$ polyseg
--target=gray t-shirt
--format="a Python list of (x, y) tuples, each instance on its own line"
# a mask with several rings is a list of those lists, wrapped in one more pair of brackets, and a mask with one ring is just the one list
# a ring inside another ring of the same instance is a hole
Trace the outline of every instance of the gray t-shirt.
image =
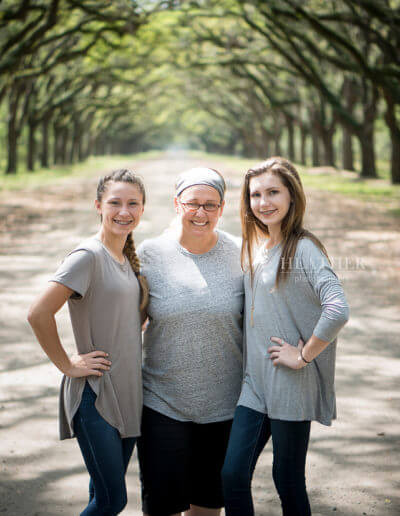
[(150, 301), (148, 310), (150, 321), (144, 337), (143, 385), (145, 405), (173, 419), (198, 423), (209, 423), (231, 419), (240, 393), (243, 372), (242, 365), (242, 318), (244, 291), (243, 286), (243, 275), (240, 265), (240, 240), (219, 230), (217, 244), (209, 251), (203, 254), (193, 254), (183, 248), (173, 236), (166, 234), (154, 239), (144, 241), (138, 248), (143, 273), (148, 280), (150, 291)]
[[(119, 264), (95, 236), (79, 245), (72, 253), (67, 256), (51, 280), (63, 284), (76, 292), (67, 300), (78, 354), (98, 350), (107, 352), (112, 363), (110, 370), (104, 372), (102, 377), (93, 376), (87, 377), (88, 382), (97, 395), (95, 406), (102, 417), (111, 425), (117, 429), (122, 437), (134, 437), (140, 435), (140, 425), (142, 405), (141, 348), (141, 330), (139, 310), (139, 287), (137, 279), (127, 259), (123, 265)], [(73, 418), (79, 406), (86, 378), (72, 378), (64, 376), (61, 387), (60, 400), (60, 439), (74, 437)]]
[[(276, 274), (281, 254), (281, 246), (277, 246), (270, 250), (268, 258), (260, 252), (255, 261), (254, 289), (251, 288), (249, 273), (245, 277), (246, 313), (245, 334), (245, 351), (246, 357), (245, 376), (239, 404), (267, 414), (270, 418), (291, 421), (316, 420), (328, 426), (336, 416), (336, 406), (334, 384), (334, 374), (336, 350), (336, 336), (348, 318), (348, 307), (343, 290), (337, 277), (325, 256), (310, 239), (301, 239), (298, 244), (288, 280), (275, 289)], [(270, 337), (279, 337), (296, 347), (300, 337), (305, 342), (313, 335), (331, 343), (320, 355), (304, 368), (297, 371), (284, 366), (274, 367), (267, 351), (271, 344)], [(254, 298), (254, 307), (253, 326), (251, 322), (251, 307)]]

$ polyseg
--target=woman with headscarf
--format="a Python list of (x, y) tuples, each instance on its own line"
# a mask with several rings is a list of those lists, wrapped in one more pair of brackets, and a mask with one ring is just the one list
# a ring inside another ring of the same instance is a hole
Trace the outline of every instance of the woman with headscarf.
[(225, 181), (215, 169), (195, 168), (181, 174), (176, 183), (174, 203), (179, 222), (177, 235), (168, 231), (156, 238), (143, 242), (138, 249), (142, 270), (148, 281), (150, 293), (148, 310), (149, 322), (144, 338), (144, 359), (143, 372), (144, 404), (142, 424), (142, 436), (137, 444), (141, 472), (143, 513), (150, 516), (163, 516), (180, 514), (185, 511), (191, 515), (218, 515), (223, 504), (221, 473), (235, 406), (240, 392), (242, 376), (242, 337), (243, 277), (240, 264), (240, 243), (238, 239), (215, 228), (224, 210)]

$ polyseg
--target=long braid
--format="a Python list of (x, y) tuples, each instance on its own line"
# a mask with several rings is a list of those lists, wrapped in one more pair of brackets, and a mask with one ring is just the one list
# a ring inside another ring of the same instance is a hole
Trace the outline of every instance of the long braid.
[[(146, 318), (147, 314), (146, 311), (149, 298), (149, 288), (146, 278), (140, 274), (140, 262), (136, 252), (132, 234), (131, 232), (127, 238), (123, 251), (128, 259), (140, 285), (140, 309), (142, 321)], [(132, 171), (128, 169), (118, 169), (100, 179), (97, 188), (97, 200), (100, 202), (107, 185), (110, 182), (126, 182), (137, 186), (142, 194), (143, 204), (145, 204), (146, 197), (144, 185), (140, 177)]]
[(124, 246), (123, 253), (126, 255), (137, 278), (140, 286), (141, 291), (140, 304), (140, 310), (143, 315), (147, 307), (149, 298), (149, 290), (147, 281), (145, 277), (140, 274), (140, 262), (136, 252), (135, 246), (133, 238), (132, 233), (129, 233)]
[(136, 253), (135, 245), (133, 239), (132, 233), (129, 233), (126, 240), (123, 250), (124, 255), (125, 254), (129, 261), (133, 270), (137, 276), (140, 274), (140, 263)]

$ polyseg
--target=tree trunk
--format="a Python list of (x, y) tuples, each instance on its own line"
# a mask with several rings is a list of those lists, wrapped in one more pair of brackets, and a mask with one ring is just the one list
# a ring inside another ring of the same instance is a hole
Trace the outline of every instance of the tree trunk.
[(390, 132), (391, 144), (391, 182), (394, 184), (400, 184), (400, 128), (397, 122), (395, 113), (396, 105), (390, 92), (388, 91), (384, 91), (384, 95), (386, 102), (385, 120)]
[(281, 131), (279, 130), (280, 131), (275, 131), (274, 136), (274, 155), (276, 156), (280, 156), (282, 155), (281, 148)]
[(71, 145), (70, 152), (70, 163), (74, 163), (78, 158), (79, 152), (80, 137), (79, 130), (79, 124), (78, 120), (75, 120), (73, 126), (73, 132)]
[(331, 125), (329, 128), (325, 128), (321, 131), (321, 135), (324, 149), (324, 165), (335, 167), (335, 156), (334, 151), (333, 138), (335, 131), (335, 125)]
[[(88, 159), (91, 154), (92, 143), (91, 141), (92, 139), (89, 131), (85, 136), (84, 148), (83, 152), (84, 156), (84, 159)], [(130, 152), (128, 149), (127, 154), (131, 153)], [(131, 144), (131, 142), (128, 143)]]
[(362, 106), (364, 118), (361, 130), (358, 135), (361, 147), (362, 166), (361, 177), (376, 178), (377, 176), (375, 161), (374, 132), (374, 124), (376, 116), (378, 96), (378, 92), (377, 88), (373, 87), (370, 90), (366, 85), (365, 87), (363, 97), (364, 97)]
[[(93, 135), (90, 135), (89, 138), (88, 148), (87, 149), (88, 157), (93, 156), (95, 153), (95, 140)], [(233, 149), (234, 148), (229, 147), (231, 150), (230, 154), (234, 154)]]
[(53, 134), (54, 138), (53, 145), (53, 163), (55, 164), (59, 164), (60, 162), (60, 145), (61, 129), (59, 124), (55, 122), (53, 125)]
[(80, 128), (78, 136), (78, 146), (77, 144), (78, 160), (79, 162), (83, 161), (85, 159), (84, 146), (84, 140), (82, 128)]
[(97, 138), (95, 130), (93, 130), (90, 135), (88, 153), (89, 151), (89, 157), (96, 155), (96, 148)]
[(311, 134), (312, 140), (312, 166), (317, 167), (315, 166), (320, 166), (320, 154), (319, 150), (320, 136), (314, 122), (312, 124)]
[(68, 139), (69, 131), (67, 126), (65, 126), (62, 131), (60, 147), (60, 163), (65, 164), (67, 161), (67, 151)]
[(254, 131), (244, 130), (242, 131), (243, 153), (244, 157), (249, 158), (257, 158), (258, 156), (258, 151), (253, 132)]
[(36, 150), (36, 146), (35, 131), (37, 125), (35, 121), (30, 121), (28, 124), (29, 131), (28, 140), (27, 163), (27, 169), (30, 171), (34, 171), (35, 166)]
[[(330, 112), (323, 98), (320, 98), (320, 105), (314, 104), (309, 108), (309, 116), (311, 124), (311, 129), (313, 145), (313, 166), (318, 166), (322, 165), (335, 166), (335, 158), (334, 153), (333, 138), (336, 128), (336, 121), (333, 111), (330, 115), (331, 121), (328, 121)], [(321, 159), (320, 149), (319, 146), (321, 142), (323, 146), (323, 158)]]
[(352, 141), (352, 135), (350, 131), (344, 126), (342, 126), (342, 165), (343, 169), (348, 170), (354, 170), (354, 159)]
[(361, 160), (362, 162), (361, 177), (366, 178), (376, 178), (377, 176), (375, 164), (375, 156), (374, 139), (374, 135), (373, 130), (365, 130), (358, 134), (358, 138), (360, 143), (361, 151)]
[(301, 142), (300, 149), (300, 161), (302, 165), (306, 165), (307, 159), (307, 155), (306, 151), (308, 132), (306, 128), (305, 128), (303, 124), (301, 124), (300, 127)]
[(42, 123), (42, 145), (41, 162), (41, 166), (45, 168), (49, 167), (49, 130), (50, 117), (48, 116), (46, 117), (45, 117)]
[(392, 147), (391, 162), (391, 178), (392, 184), (400, 184), (400, 129), (397, 129), (397, 131), (391, 132), (391, 143)]
[[(235, 151), (237, 139), (237, 135), (233, 132), (232, 132), (227, 143), (226, 148), (226, 153), (231, 156), (235, 155)], [(93, 137), (91, 137), (90, 140), (90, 144), (88, 152), (89, 152), (89, 156), (93, 154), (93, 143), (94, 145)]]
[[(342, 125), (342, 167), (346, 170), (355, 170), (354, 165), (354, 159), (352, 133), (347, 125)], [(359, 89), (357, 83), (353, 78), (345, 77), (343, 83), (342, 92), (345, 102), (346, 108), (349, 114), (353, 115), (354, 108), (358, 99), (358, 93)]]
[(295, 155), (294, 134), (294, 127), (293, 118), (289, 116), (285, 116), (286, 126), (287, 126), (288, 146), (288, 156), (290, 161), (294, 162), (295, 160)]
[(16, 121), (17, 114), (18, 104), (20, 96), (17, 92), (11, 92), (9, 99), (8, 129), (7, 142), (8, 140), (8, 159), (7, 163), (6, 174), (16, 174), (17, 170), (17, 164), (18, 158), (17, 154), (18, 150), (17, 143), (18, 145), (18, 141), (17, 120)]
[[(92, 113), (87, 116), (84, 126), (83, 135), (84, 135), (83, 142), (84, 142), (83, 149), (83, 159), (87, 159), (88, 157), (92, 155), (93, 143), (93, 127), (94, 113)], [(128, 149), (132, 142), (129, 140), (127, 148)], [(126, 153), (130, 153), (129, 149)]]
[(7, 165), (6, 174), (16, 174), (17, 168), (17, 133), (15, 129), (15, 117), (13, 120), (9, 120), (8, 127), (8, 158)]
[(94, 154), (97, 156), (101, 155), (102, 149), (103, 148), (102, 137), (98, 136), (95, 141)]
[(260, 156), (265, 159), (269, 157), (270, 153), (270, 135), (269, 133), (263, 125), (261, 125), (261, 140), (262, 138), (261, 147), (261, 152)]
[(321, 165), (320, 156), (320, 141), (321, 137), (320, 132), (320, 123), (319, 123), (316, 111), (316, 106), (309, 107), (309, 113), (310, 127), (312, 143), (312, 166), (316, 167)]
[(73, 125), (69, 124), (68, 124), (67, 128), (68, 132), (68, 135), (66, 145), (66, 150), (65, 163), (71, 164), (72, 163), (73, 155), (74, 135)]

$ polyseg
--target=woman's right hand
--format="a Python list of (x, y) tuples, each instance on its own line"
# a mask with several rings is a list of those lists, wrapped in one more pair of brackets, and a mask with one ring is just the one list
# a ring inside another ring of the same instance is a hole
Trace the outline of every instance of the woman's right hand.
[(78, 354), (71, 356), (70, 361), (71, 366), (65, 373), (66, 376), (73, 378), (92, 376), (103, 376), (103, 371), (107, 371), (110, 369), (111, 363), (107, 358), (108, 354), (102, 351), (94, 351), (84, 354)]

